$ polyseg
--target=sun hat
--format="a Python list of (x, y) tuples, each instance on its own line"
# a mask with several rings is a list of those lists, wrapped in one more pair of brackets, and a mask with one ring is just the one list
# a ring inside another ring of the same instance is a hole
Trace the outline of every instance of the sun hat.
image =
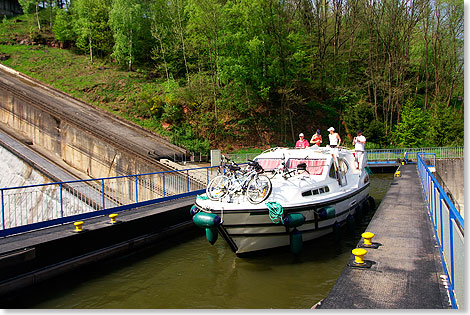
[(329, 129), (328, 127), (328, 131), (335, 131), (334, 127), (330, 127)]
[(300, 132), (299, 137), (304, 137), (304, 135), (305, 134), (301, 133)]

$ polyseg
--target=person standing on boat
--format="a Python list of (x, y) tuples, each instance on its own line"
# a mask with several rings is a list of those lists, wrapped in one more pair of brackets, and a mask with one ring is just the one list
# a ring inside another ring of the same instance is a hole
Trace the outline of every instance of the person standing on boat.
[(330, 127), (328, 130), (330, 134), (329, 133), (329, 138), (330, 146), (331, 148), (335, 148), (341, 145), (341, 139), (338, 133), (336, 133), (334, 127)]
[(322, 142), (322, 137), (320, 133), (320, 129), (317, 129), (316, 133), (313, 135), (310, 141), (310, 143), (315, 144), (316, 144), (319, 148)]
[(296, 143), (296, 148), (305, 148), (309, 147), (309, 143), (308, 140), (304, 139), (304, 134), (302, 133), (299, 134), (299, 139)]
[(357, 135), (353, 140), (353, 144), (355, 147), (355, 158), (357, 165), (357, 169), (361, 169), (362, 170), (364, 165), (365, 147), (366, 139), (361, 130), (357, 130)]

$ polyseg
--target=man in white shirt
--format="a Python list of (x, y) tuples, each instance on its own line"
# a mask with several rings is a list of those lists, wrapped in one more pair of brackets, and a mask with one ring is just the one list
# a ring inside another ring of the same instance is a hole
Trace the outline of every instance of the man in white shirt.
[(341, 145), (341, 139), (338, 133), (336, 133), (334, 127), (330, 127), (328, 130), (330, 134), (329, 135), (330, 146), (331, 148), (335, 148)]
[(353, 145), (355, 146), (355, 158), (357, 165), (357, 169), (361, 169), (362, 170), (364, 166), (364, 162), (365, 148), (366, 139), (363, 135), (361, 130), (360, 129), (357, 133), (357, 137), (355, 137), (353, 141)]

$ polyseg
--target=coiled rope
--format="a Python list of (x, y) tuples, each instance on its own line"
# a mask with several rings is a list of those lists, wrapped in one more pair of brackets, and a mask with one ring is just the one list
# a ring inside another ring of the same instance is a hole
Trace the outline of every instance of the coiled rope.
[(283, 225), (284, 224), (283, 217), (283, 207), (277, 202), (267, 202), (265, 203), (269, 210), (269, 216), (273, 223), (278, 224), (280, 221)]

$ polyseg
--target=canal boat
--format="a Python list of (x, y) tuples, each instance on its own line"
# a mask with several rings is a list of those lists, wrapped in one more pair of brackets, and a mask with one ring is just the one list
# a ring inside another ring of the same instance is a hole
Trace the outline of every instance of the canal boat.
[[(198, 226), (206, 229), (206, 237), (213, 245), (220, 234), (236, 255), (289, 245), (293, 253), (300, 253), (304, 241), (309, 241), (339, 230), (349, 220), (353, 220), (356, 213), (360, 213), (374, 201), (369, 195), (369, 174), (366, 169), (357, 169), (354, 157), (354, 151), (341, 147), (334, 148), (314, 146), (305, 149), (283, 148), (274, 148), (266, 151), (257, 156), (243, 169), (236, 166), (230, 167), (231, 175), (220, 175), (219, 180), (213, 179), (209, 184), (205, 194), (198, 195), (191, 211), (194, 223)], [(234, 191), (230, 177), (242, 176), (250, 173), (249, 183)], [(214, 188), (214, 182), (220, 186)]]

